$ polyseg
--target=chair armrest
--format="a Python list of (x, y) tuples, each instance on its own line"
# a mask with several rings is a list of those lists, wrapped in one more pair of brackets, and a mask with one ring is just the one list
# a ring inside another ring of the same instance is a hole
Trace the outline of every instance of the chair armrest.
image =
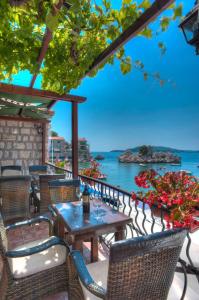
[(48, 204), (48, 209), (50, 212), (52, 216), (56, 218), (57, 216), (56, 212), (55, 211), (50, 204), (49, 206)]
[(72, 258), (74, 264), (78, 275), (82, 283), (88, 290), (90, 292), (96, 296), (102, 299), (105, 299), (106, 295), (106, 290), (102, 287), (97, 284), (92, 278), (89, 272), (88, 271), (83, 258), (80, 252), (78, 251), (72, 251), (70, 254)]
[(45, 216), (39, 216), (37, 217), (23, 221), (19, 222), (17, 222), (13, 224), (6, 226), (6, 230), (10, 230), (20, 227), (22, 227), (27, 225), (31, 225), (35, 223), (46, 222), (50, 223), (49, 224), (50, 233), (54, 232), (53, 231), (53, 225), (54, 225), (52, 220), (49, 218)]
[(70, 249), (67, 243), (62, 239), (58, 237), (53, 237), (55, 236), (51, 237), (45, 242), (37, 246), (32, 247), (27, 249), (21, 250), (10, 250), (6, 252), (6, 256), (9, 257), (13, 258), (20, 257), (29, 256), (34, 254), (39, 253), (55, 245), (62, 245), (66, 247), (69, 254)]

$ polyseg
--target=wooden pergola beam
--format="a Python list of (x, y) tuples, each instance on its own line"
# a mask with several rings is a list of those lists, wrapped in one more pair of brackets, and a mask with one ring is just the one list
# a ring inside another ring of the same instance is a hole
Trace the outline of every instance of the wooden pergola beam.
[(50, 100), (60, 101), (58, 100), (70, 102), (81, 103), (85, 101), (87, 99), (84, 97), (73, 95), (66, 94), (60, 95), (54, 92), (37, 89), (33, 89), (29, 87), (26, 87), (15, 85), (0, 83), (0, 92), (7, 93), (12, 93), (10, 94), (29, 96), (34, 97), (38, 97), (43, 98), (43, 101), (51, 99)]
[(52, 33), (47, 27), (45, 33), (43, 40), (42, 47), (39, 54), (37, 61), (38, 66), (37, 73), (34, 74), (31, 80), (30, 86), (32, 89), (34, 85), (38, 74), (42, 64), (44, 58), (48, 48), (49, 44), (52, 39)]
[[(44, 58), (48, 49), (49, 44), (52, 39), (53, 35), (53, 34), (49, 28), (46, 28), (46, 30), (43, 39), (42, 45), (37, 61), (38, 66), (37, 71), (33, 76), (31, 80), (30, 87), (33, 88), (35, 82), (40, 69)], [(63, 0), (59, 0), (59, 2), (56, 6), (57, 11), (56, 14), (60, 10), (63, 4)]]
[(103, 63), (118, 50), (124, 45), (131, 39), (133, 38), (152, 22), (155, 19), (166, 9), (175, 1), (173, 0), (156, 0), (137, 20), (124, 31), (122, 32), (120, 36), (111, 43), (95, 60), (89, 68), (87, 72), (85, 73), (84, 77), (88, 75)]

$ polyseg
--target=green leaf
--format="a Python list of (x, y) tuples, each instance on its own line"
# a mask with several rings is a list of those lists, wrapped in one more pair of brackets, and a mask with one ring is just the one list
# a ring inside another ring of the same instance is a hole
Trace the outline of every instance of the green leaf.
[(48, 13), (48, 15), (46, 17), (46, 25), (50, 30), (52, 32), (57, 29), (57, 28), (59, 24), (59, 14), (53, 15), (52, 13)]
[(141, 35), (147, 38), (152, 38), (152, 30), (148, 28), (145, 28), (141, 33)]
[(177, 18), (182, 16), (183, 8), (182, 4), (180, 4), (180, 5), (174, 8), (173, 13), (174, 11), (173, 20), (175, 20)]
[(142, 8), (146, 10), (147, 9), (151, 6), (151, 4), (150, 0), (143, 0), (141, 4), (140, 3), (139, 8)]

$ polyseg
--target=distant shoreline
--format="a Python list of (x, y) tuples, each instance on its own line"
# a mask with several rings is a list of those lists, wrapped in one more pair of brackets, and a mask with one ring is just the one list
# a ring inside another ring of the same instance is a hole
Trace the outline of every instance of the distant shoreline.
[[(185, 150), (177, 149), (169, 147), (159, 146), (151, 146), (156, 153), (156, 151), (165, 152), (177, 152), (175, 153), (182, 152), (199, 152), (199, 150), (189, 150), (191, 149)], [(122, 150), (116, 149), (114, 149), (107, 152), (125, 152), (127, 149)], [(139, 145), (138, 147), (130, 148), (128, 149), (131, 150), (133, 152), (138, 152), (140, 147)]]

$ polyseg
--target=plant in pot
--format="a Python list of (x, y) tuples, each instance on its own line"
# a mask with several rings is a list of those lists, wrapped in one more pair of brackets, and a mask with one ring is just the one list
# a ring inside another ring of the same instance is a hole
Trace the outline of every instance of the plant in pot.
[(150, 206), (152, 210), (157, 209), (162, 209), (168, 213), (164, 213), (164, 218), (167, 224), (167, 228), (174, 227), (184, 227), (189, 228), (190, 232), (192, 232), (199, 229), (199, 182), (197, 178), (186, 173), (181, 171), (179, 172), (168, 172), (163, 175), (161, 175), (154, 170), (148, 170), (140, 173), (135, 178), (135, 182), (138, 187), (143, 189), (136, 193), (132, 192), (132, 199), (136, 201), (139, 199)]
[[(92, 178), (96, 179), (100, 178), (101, 174), (102, 175), (100, 170), (99, 168), (100, 164), (94, 160), (91, 160), (90, 165), (90, 167), (82, 169), (80, 172), (81, 175)], [(90, 185), (93, 185), (94, 183), (93, 181), (86, 178), (82, 178), (83, 182), (84, 182)]]

